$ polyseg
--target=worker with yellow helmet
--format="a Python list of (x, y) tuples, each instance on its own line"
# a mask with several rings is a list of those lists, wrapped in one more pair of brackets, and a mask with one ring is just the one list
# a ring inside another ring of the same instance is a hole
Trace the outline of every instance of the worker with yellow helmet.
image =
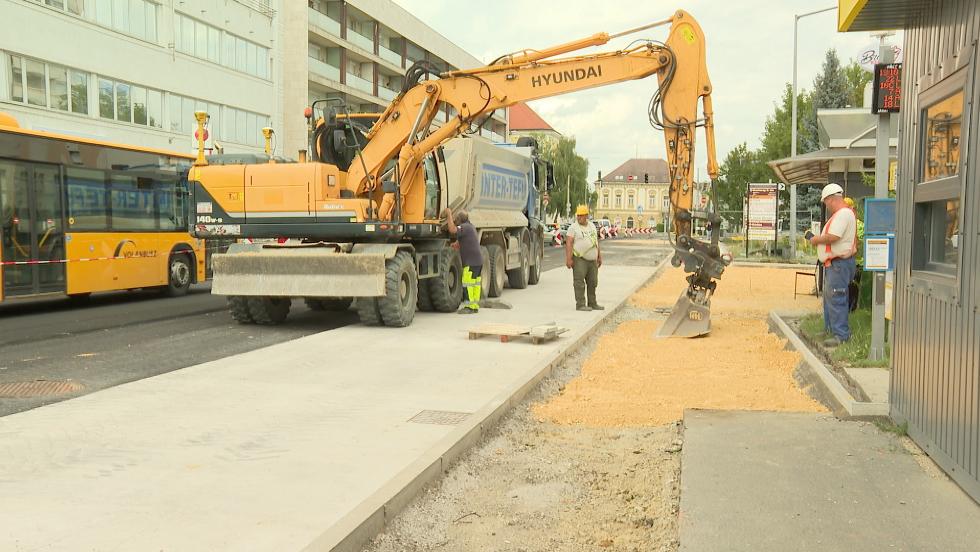
[(598, 269), (602, 263), (597, 228), (588, 220), (589, 210), (586, 205), (579, 205), (576, 210), (576, 222), (570, 224), (566, 234), (566, 266), (573, 271), (573, 285), (577, 310), (581, 311), (604, 310), (602, 306), (597, 303), (596, 296), (596, 291), (598, 276)]

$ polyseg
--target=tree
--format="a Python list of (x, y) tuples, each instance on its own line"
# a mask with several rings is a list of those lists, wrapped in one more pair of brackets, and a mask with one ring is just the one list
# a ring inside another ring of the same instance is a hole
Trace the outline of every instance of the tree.
[[(774, 106), (774, 113), (767, 118), (762, 138), (762, 154), (766, 161), (770, 161), (791, 156), (792, 98), (792, 86), (787, 82), (780, 102)], [(802, 122), (813, 113), (812, 95), (804, 91), (797, 95), (797, 154), (816, 150), (817, 137), (809, 134), (809, 130), (805, 128)]]
[(850, 97), (849, 104), (853, 107), (865, 107), (863, 104), (865, 87), (873, 78), (873, 74), (860, 66), (856, 61), (852, 60), (850, 64), (844, 68), (845, 77), (848, 83)]
[(717, 198), (717, 206), (721, 216), (734, 226), (740, 226), (742, 221), (743, 201), (746, 195), (748, 183), (765, 182), (772, 178), (773, 174), (760, 152), (750, 150), (744, 141), (728, 153), (719, 170), (718, 184), (716, 188)]
[(834, 49), (829, 49), (826, 54), (821, 73), (814, 80), (812, 98), (812, 111), (804, 120), (807, 137), (813, 137), (812, 143), (804, 142), (806, 147), (802, 149), (803, 153), (816, 150), (820, 147), (818, 142), (817, 109), (827, 109), (842, 108), (849, 105), (852, 94), (852, 89)]
[(576, 153), (576, 141), (574, 137), (560, 137), (557, 141), (540, 136), (535, 136), (539, 144), (541, 156), (554, 164), (555, 187), (549, 192), (551, 199), (546, 211), (551, 214), (566, 214), (566, 200), (570, 203), (572, 209), (581, 204), (595, 205), (595, 192), (590, 192), (587, 179), (588, 169), (588, 161)]

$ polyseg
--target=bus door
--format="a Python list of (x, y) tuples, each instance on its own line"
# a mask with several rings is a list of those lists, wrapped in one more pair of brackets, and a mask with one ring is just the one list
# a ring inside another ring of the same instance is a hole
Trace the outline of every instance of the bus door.
[(58, 166), (32, 163), (21, 163), (0, 159), (0, 257), (2, 261), (3, 297), (66, 291), (65, 266), (62, 262), (65, 258), (64, 229), (60, 170)]

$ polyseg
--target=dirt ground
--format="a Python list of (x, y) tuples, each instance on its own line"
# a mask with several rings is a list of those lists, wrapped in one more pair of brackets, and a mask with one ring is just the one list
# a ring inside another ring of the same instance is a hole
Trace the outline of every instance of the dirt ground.
[(789, 303), (785, 297), (784, 269), (731, 267), (724, 277), (725, 284), (713, 304), (712, 336), (693, 340), (655, 340), (651, 337), (685, 284), (674, 269), (636, 293), (628, 306), (609, 318), (597, 334), (576, 352), (498, 425), (495, 434), (447, 471), (443, 479), (400, 514), (368, 550), (372, 552), (455, 551), (568, 552), (577, 551), (677, 551), (680, 462), (683, 434), (679, 420), (685, 407), (812, 411), (824, 410), (795, 386), (792, 373), (800, 358), (793, 352), (785, 351), (782, 341), (768, 332), (762, 310), (792, 305), (792, 283), (789, 279)]

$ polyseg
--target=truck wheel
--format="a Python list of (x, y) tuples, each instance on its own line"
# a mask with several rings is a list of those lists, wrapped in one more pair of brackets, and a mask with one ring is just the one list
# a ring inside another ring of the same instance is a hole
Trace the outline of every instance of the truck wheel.
[(505, 282), (505, 273), (506, 262), (503, 249), (500, 245), (491, 244), (487, 246), (489, 258), (489, 268), (485, 264), (484, 269), (490, 268), (485, 273), (483, 277), (490, 278), (489, 297), (498, 297), (502, 294)]
[(229, 311), (233, 319), (239, 323), (244, 324), (251, 324), (255, 322), (249, 310), (248, 303), (248, 298), (244, 296), (230, 296), (227, 298)]
[(405, 327), (412, 323), (416, 310), (417, 303), (418, 283), (416, 267), (411, 255), (401, 250), (391, 259), (386, 262), (386, 275), (385, 296), (377, 299), (380, 313), (385, 325), (392, 327)]
[(431, 298), (431, 305), (439, 312), (454, 312), (459, 306), (462, 300), (464, 290), (462, 286), (462, 264), (459, 252), (451, 248), (447, 248), (440, 254), (439, 263), (439, 276), (428, 281), (428, 293)]
[(166, 294), (171, 297), (175, 297), (182, 296), (186, 294), (193, 280), (191, 264), (189, 257), (185, 254), (173, 254), (168, 264), (168, 282)]
[(481, 300), (488, 298), (492, 279), (490, 276), (490, 259), (489, 252), (486, 246), (481, 246), (482, 265), (481, 282)]
[(507, 275), (509, 287), (513, 289), (525, 289), (528, 285), (530, 274), (530, 251), (527, 242), (522, 242), (520, 253), (520, 267), (507, 271)]
[(355, 302), (355, 306), (359, 318), (362, 324), (370, 326), (377, 326), (382, 324), (382, 320), (378, 304), (378, 298), (370, 297), (359, 297)]
[(543, 244), (541, 240), (535, 240), (535, 245), (533, 246), (534, 252), (534, 257), (535, 263), (531, 266), (528, 281), (529, 285), (535, 285), (539, 283), (543, 266)]
[(266, 297), (247, 297), (248, 309), (250, 314), (255, 323), (263, 325), (276, 325), (282, 323), (286, 318), (289, 312), (291, 305), (291, 299), (287, 297)]

